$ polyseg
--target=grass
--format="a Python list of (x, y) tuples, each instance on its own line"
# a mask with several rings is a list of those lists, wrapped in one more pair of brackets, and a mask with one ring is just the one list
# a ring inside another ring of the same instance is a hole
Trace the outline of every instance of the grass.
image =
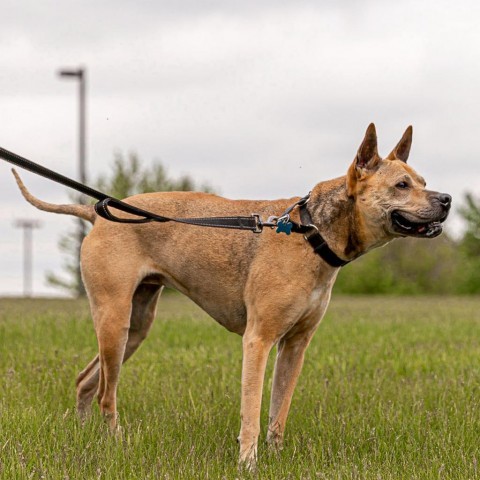
[[(95, 407), (92, 419), (82, 428), (74, 413), (74, 378), (96, 352), (96, 344), (86, 302), (69, 300), (0, 300), (0, 479), (216, 479), (255, 478), (250, 474), (238, 472), (236, 439), (239, 429), (241, 339), (221, 328), (184, 297), (170, 293), (161, 298), (158, 318), (147, 341), (122, 370), (118, 404), (124, 433), (121, 441), (108, 435)], [(377, 297), (351, 298), (336, 296), (310, 347), (294, 398), (283, 451), (278, 455), (268, 451), (263, 444), (269, 402), (264, 400), (259, 469), (255, 477), (264, 479), (480, 479), (480, 298), (399, 298)], [(264, 399), (268, 400), (273, 360), (267, 373)]]

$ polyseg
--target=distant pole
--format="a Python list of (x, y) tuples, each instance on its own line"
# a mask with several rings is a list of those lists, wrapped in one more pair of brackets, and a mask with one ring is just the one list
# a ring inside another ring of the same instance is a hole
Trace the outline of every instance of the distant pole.
[[(80, 183), (87, 184), (86, 161), (86, 69), (82, 67), (75, 69), (61, 69), (58, 73), (60, 77), (67, 78), (76, 78), (79, 82), (79, 125), (78, 138), (79, 136), (78, 147), (79, 177)], [(78, 296), (85, 295), (85, 292), (81, 276), (80, 263), (80, 247), (86, 234), (85, 222), (81, 219), (78, 219), (78, 247), (76, 276), (77, 292)], [(78, 203), (85, 204), (85, 196), (80, 194)]]
[(86, 69), (82, 67), (75, 69), (61, 69), (58, 73), (61, 78), (76, 78), (79, 82), (79, 127), (78, 136), (79, 140), (78, 145), (79, 175), (80, 182), (85, 183), (87, 182), (86, 167)]
[(41, 224), (38, 220), (32, 220), (20, 219), (15, 221), (15, 226), (23, 229), (23, 293), (25, 297), (31, 297), (33, 292), (33, 244), (32, 240), (34, 228), (40, 228)]

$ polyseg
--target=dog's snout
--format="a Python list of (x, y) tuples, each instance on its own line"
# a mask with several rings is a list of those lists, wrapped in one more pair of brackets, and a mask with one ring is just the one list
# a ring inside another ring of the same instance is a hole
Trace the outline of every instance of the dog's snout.
[(443, 208), (444, 208), (447, 210), (450, 208), (452, 200), (452, 197), (448, 194), (444, 193), (440, 193), (437, 197)]

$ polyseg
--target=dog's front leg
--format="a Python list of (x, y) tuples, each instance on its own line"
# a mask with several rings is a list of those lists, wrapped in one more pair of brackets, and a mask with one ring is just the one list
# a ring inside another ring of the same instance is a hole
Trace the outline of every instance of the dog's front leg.
[(269, 424), (267, 436), (267, 443), (272, 446), (278, 449), (282, 448), (283, 436), (287, 418), (294, 390), (303, 365), (304, 357), (306, 349), (313, 335), (313, 331), (307, 333), (303, 331), (288, 338), (282, 339), (278, 345), (278, 351), (275, 365), (270, 407), (269, 416)]
[(242, 387), (241, 402), (241, 429), (239, 438), (240, 446), (240, 456), (239, 461), (240, 465), (252, 470), (256, 465), (258, 437), (260, 432), (260, 415), (263, 384), (266, 365), (269, 353), (275, 341), (266, 338), (255, 331), (255, 327), (249, 329), (248, 325), (243, 337)]

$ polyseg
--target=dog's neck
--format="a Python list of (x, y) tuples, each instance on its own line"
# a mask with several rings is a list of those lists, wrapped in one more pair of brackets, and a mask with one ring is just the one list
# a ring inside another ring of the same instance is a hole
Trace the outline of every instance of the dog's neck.
[(345, 176), (317, 184), (313, 189), (307, 207), (314, 223), (332, 251), (342, 259), (351, 261), (375, 247), (387, 243), (388, 239), (379, 242), (378, 238), (368, 238), (365, 232), (369, 230), (364, 228), (365, 222), (354, 198), (347, 194), (346, 178)]

